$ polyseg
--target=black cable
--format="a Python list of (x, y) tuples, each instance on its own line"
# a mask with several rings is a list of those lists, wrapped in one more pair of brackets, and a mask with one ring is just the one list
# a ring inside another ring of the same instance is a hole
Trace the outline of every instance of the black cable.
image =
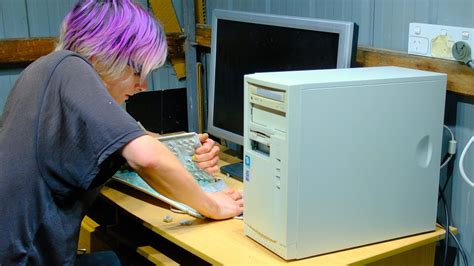
[[(468, 262), (467, 257), (461, 244), (454, 233), (449, 230), (446, 231), (448, 231), (450, 236), (455, 240), (456, 244), (458, 247), (462, 257), (464, 265), (469, 266)], [(440, 224), (442, 228), (446, 230), (446, 226), (445, 228), (442, 224)]]
[[(463, 247), (455, 235), (451, 231), (449, 228), (449, 213), (446, 201), (443, 192), (442, 194), (440, 190), (440, 195), (439, 195), (442, 201), (444, 208), (446, 217), (446, 224), (447, 226), (442, 225), (444, 224), (440, 224), (445, 230), (446, 232), (445, 239), (447, 243), (449, 240), (449, 236), (450, 236), (455, 240), (456, 244), (458, 247), (460, 252), (465, 266), (469, 266), (468, 262), (467, 257), (463, 248)], [(447, 256), (447, 245), (445, 242), (445, 256)], [(443, 260), (444, 266), (446, 262), (446, 257)]]
[(465, 253), (461, 244), (455, 235), (449, 230), (448, 229), (450, 236), (451, 234), (451, 236), (455, 241), (457, 245), (458, 246), (463, 259), (464, 265), (469, 266), (466, 254)]
[[(440, 188), (439, 192), (439, 196), (441, 199), (444, 208), (446, 223), (444, 224), (446, 224), (445, 228), (449, 228), (449, 212), (448, 210), (446, 201), (443, 193)], [(443, 266), (445, 266), (446, 265), (448, 249), (449, 247), (449, 230), (445, 230), (445, 243), (443, 261)]]
[(441, 190), (441, 193), (445, 194), (444, 193), (446, 188), (449, 182), (452, 177), (452, 172), (451, 174), (447, 176), (446, 180)]
[[(442, 187), (441, 192), (441, 193), (445, 194), (444, 193), (453, 175), (452, 166), (451, 168), (453, 161), (454, 163), (454, 159), (453, 159), (446, 165), (447, 171), (447, 177)], [(447, 154), (446, 157), (449, 157), (449, 154)]]
[[(445, 190), (453, 174), (449, 174), (447, 177), (443, 186), (439, 188), (439, 190), (438, 203), (440, 199), (441, 199), (444, 209), (445, 214), (446, 224), (445, 228), (449, 228), (450, 224), (449, 217), (449, 212), (447, 207), (447, 203), (444, 194)], [(447, 259), (449, 246), (449, 230), (445, 230), (444, 252), (443, 257), (443, 266), (446, 266)], [(450, 162), (446, 167), (448, 168), (448, 173), (449, 171)], [(448, 153), (445, 157), (447, 158), (449, 156)]]

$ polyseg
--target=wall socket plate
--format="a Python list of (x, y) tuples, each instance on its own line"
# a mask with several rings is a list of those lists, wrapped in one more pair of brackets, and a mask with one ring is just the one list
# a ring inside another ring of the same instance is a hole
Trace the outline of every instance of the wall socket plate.
[(452, 55), (451, 49), (454, 43), (461, 41), (467, 42), (473, 51), (474, 49), (474, 28), (469, 28), (457, 27), (440, 25), (417, 23), (410, 23), (409, 28), (408, 49), (408, 53), (418, 55), (452, 60), (456, 60)]

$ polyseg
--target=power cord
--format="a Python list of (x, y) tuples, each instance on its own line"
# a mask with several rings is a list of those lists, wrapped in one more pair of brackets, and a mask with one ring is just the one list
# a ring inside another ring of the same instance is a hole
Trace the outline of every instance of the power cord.
[(451, 136), (451, 140), (449, 141), (448, 152), (449, 155), (447, 159), (441, 164), (440, 169), (441, 169), (447, 165), (454, 155), (455, 153), (456, 155), (456, 146), (457, 142), (454, 137), (454, 135), (452, 131), (448, 126), (444, 125), (442, 126), (446, 129), (447, 129)]
[(453, 238), (460, 252), (465, 266), (469, 266), (466, 254), (462, 245), (454, 234), (449, 228), (450, 226), (449, 215), (450, 217), (449, 212), (444, 194), (440, 189), (439, 198), (441, 200), (444, 208), (446, 224), (439, 223), (445, 230), (445, 247), (443, 261), (443, 266), (446, 265), (448, 247), (449, 245), (449, 237)]
[[(439, 187), (439, 194), (438, 201), (441, 200), (444, 208), (445, 220), (445, 226), (440, 221), (439, 224), (445, 228), (450, 228), (450, 216), (445, 197), (444, 192), (447, 186), (452, 175), (448, 175), (444, 185)], [(441, 165), (440, 169), (444, 168), (451, 160), (456, 153), (456, 146), (457, 142), (455, 139), (453, 131), (447, 126), (443, 124), (443, 128), (447, 130), (450, 134), (451, 138), (449, 142), (447, 157)], [(443, 255), (443, 266), (445, 266), (447, 261), (450, 235), (450, 230), (446, 229), (445, 232), (444, 250)], [(459, 250), (462, 250), (461, 253), (465, 253), (463, 249), (460, 245), (458, 241), (455, 242), (458, 243)]]
[[(449, 220), (449, 214), (445, 199), (444, 195), (440, 189), (439, 193), (439, 197), (438, 201), (439, 203), (439, 199), (442, 199), (443, 206), (444, 208), (446, 224), (445, 228), (449, 228), (450, 221)], [(447, 256), (449, 245), (449, 230), (445, 230), (445, 235), (443, 261), (443, 266), (446, 266)], [(442, 226), (443, 226), (441, 222), (438, 223)]]
[(470, 45), (466, 42), (462, 41), (457, 41), (452, 47), (452, 54), (455, 59), (460, 61), (464, 63), (470, 67), (470, 68), (474, 69), (474, 63), (471, 57), (471, 49)]

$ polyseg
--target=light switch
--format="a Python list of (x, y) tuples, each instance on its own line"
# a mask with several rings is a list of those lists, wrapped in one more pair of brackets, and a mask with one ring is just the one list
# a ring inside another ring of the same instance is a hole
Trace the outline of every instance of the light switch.
[(462, 34), (462, 39), (465, 40), (469, 40), (469, 32), (467, 31), (463, 31)]
[(419, 27), (415, 27), (414, 30), (414, 34), (416, 35), (420, 35), (421, 33), (421, 28)]

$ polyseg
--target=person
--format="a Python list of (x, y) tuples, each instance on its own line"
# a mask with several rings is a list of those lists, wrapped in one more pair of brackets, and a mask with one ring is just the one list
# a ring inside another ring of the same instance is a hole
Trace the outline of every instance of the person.
[[(146, 134), (132, 117), (128, 115), (120, 105), (131, 96), (147, 89), (146, 76), (163, 64), (166, 58), (167, 48), (165, 35), (159, 23), (143, 8), (132, 0), (80, 0), (64, 18), (56, 50), (29, 65), (18, 78), (8, 98), (0, 123), (0, 265), (24, 264), (43, 265), (70, 265), (75, 263), (79, 228), (85, 211), (104, 183), (126, 162), (159, 193), (188, 205), (210, 219), (227, 219), (243, 212), (243, 200), (240, 192), (231, 190), (213, 193), (204, 193), (191, 175), (171, 152), (155, 138)], [(214, 142), (205, 136), (201, 136), (203, 145), (197, 149), (195, 159), (198, 166), (209, 172), (217, 171), (218, 149)]]

